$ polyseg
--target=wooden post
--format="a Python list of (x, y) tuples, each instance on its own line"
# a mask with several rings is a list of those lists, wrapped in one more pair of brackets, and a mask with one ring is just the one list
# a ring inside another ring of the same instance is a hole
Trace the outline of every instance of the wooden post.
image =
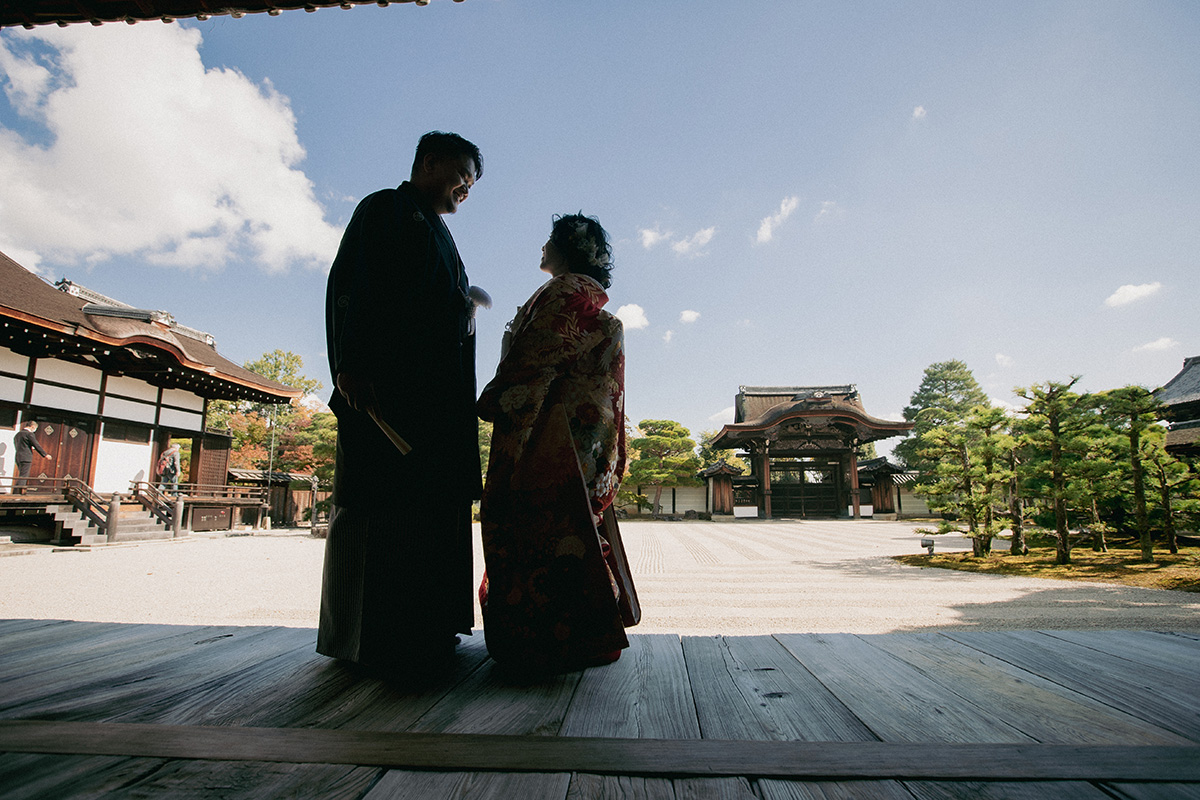
[(762, 454), (762, 486), (764, 510), (764, 519), (772, 519), (771, 486), (771, 477), (769, 455), (769, 442), (764, 442)]
[(118, 493), (113, 493), (110, 500), (106, 521), (106, 537), (108, 542), (115, 541), (119, 525), (119, 521), (121, 501), (121, 495)]
[(184, 502), (182, 497), (177, 496), (174, 503), (172, 517), (172, 533), (173, 537), (179, 537), (181, 528), (184, 511)]
[(857, 450), (851, 449), (849, 453), (849, 459), (850, 481), (852, 497), (853, 519), (861, 519), (860, 496), (860, 489), (857, 468)]

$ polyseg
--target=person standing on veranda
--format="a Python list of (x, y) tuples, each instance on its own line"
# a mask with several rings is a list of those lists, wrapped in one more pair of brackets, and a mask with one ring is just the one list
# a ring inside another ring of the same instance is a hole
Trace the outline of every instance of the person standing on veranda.
[(629, 643), (624, 629), (639, 622), (640, 609), (612, 506), (622, 479), (626, 457), (624, 410), (624, 351), (622, 322), (605, 310), (612, 273), (612, 250), (606, 233), (596, 218), (573, 213), (555, 218), (538, 267), (551, 276), (520, 309), (511, 326), (496, 374), (481, 394), (477, 407), (481, 417), (494, 423), (490, 460), (481, 510), (481, 530), (486, 572), (479, 591), (488, 654), (503, 668), (520, 675), (565, 671), (614, 662)]
[(20, 489), (20, 493), (24, 493), (25, 488), (28, 484), (28, 479), (31, 471), (34, 451), (50, 461), (52, 458), (37, 440), (38, 422), (29, 419), (13, 439), (15, 454), (14, 458), (17, 468), (17, 475), (14, 485), (15, 489)]
[[(481, 481), (475, 409), (475, 345), (473, 307), (464, 266), (442, 216), (455, 213), (484, 169), (479, 148), (459, 135), (434, 131), (420, 138), (408, 182), (367, 196), (355, 210), (330, 271), (326, 302), (327, 347), (335, 389), (330, 404), (339, 421), (331, 516), (325, 555), (317, 651), (388, 675), (427, 674), (453, 655), (458, 633), (470, 633), (474, 621), (471, 528), (471, 503), (480, 496)], [(386, 424), (412, 448), (405, 456), (382, 431)]]

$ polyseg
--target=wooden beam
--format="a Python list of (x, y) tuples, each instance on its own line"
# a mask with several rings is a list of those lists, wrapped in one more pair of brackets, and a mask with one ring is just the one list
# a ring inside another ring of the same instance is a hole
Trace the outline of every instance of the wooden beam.
[(444, 771), (577, 772), (617, 775), (696, 777), (740, 776), (800, 779), (1054, 780), (1200, 782), (1200, 746), (1098, 746), (1023, 744), (893, 744), (878, 742), (830, 742), (640, 739), (383, 732), (288, 728), (221, 727), (25, 720), (0, 720), (0, 751), (29, 753), (107, 755), (179, 759), (341, 764)]

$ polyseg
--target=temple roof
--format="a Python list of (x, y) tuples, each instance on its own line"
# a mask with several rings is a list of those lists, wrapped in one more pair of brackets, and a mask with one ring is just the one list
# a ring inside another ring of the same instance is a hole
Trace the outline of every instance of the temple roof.
[(97, 26), (107, 22), (125, 22), (130, 24), (147, 20), (171, 21), (184, 18), (207, 19), (211, 16), (228, 15), (238, 18), (248, 13), (266, 13), (274, 17), (285, 10), (303, 9), (307, 11), (338, 6), (348, 9), (355, 5), (373, 5), (386, 6), (393, 2), (427, 5), (430, 0), (310, 0), (306, 2), (265, 0), (0, 0), (0, 27), (20, 25), (27, 28), (50, 24), (64, 25), (87, 22)]
[(731, 466), (722, 458), (720, 461), (705, 468), (698, 473), (701, 478), (705, 478), (720, 474), (735, 475), (741, 475), (744, 470), (742, 468)]
[(741, 386), (735, 401), (735, 423), (724, 426), (712, 444), (716, 449), (731, 449), (752, 442), (769, 441), (775, 452), (826, 451), (844, 450), (856, 445), (904, 434), (912, 429), (913, 423), (876, 418), (866, 413), (855, 384), (818, 386), (770, 387)]
[(1200, 409), (1200, 356), (1185, 358), (1181, 371), (1166, 384), (1155, 392), (1155, 396), (1166, 408), (1168, 419), (1194, 419)]
[(0, 299), (0, 344), (31, 357), (55, 357), (138, 378), (161, 387), (186, 389), (209, 399), (241, 399), (270, 403), (285, 403), (302, 395), (301, 391), (263, 377), (220, 356), (210, 335), (177, 323), (167, 312), (137, 309), (64, 280), (56, 288), (0, 252), (0, 286), (5, 287)]

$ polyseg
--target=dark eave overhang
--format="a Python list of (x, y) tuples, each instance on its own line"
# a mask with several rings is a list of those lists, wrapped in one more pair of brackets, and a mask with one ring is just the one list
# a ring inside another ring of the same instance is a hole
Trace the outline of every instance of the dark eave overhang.
[(866, 443), (909, 433), (915, 425), (911, 422), (881, 420), (846, 407), (838, 408), (829, 407), (807, 408), (798, 405), (774, 410), (753, 421), (725, 425), (711, 444), (716, 449), (736, 449), (747, 443), (794, 438), (796, 434), (788, 431), (789, 423), (800, 422), (815, 433), (811, 439), (832, 438), (842, 440), (846, 446)]
[(89, 23), (96, 26), (111, 22), (135, 23), (141, 21), (159, 20), (165, 22), (189, 18), (205, 20), (213, 16), (228, 15), (239, 19), (247, 14), (264, 13), (275, 17), (284, 11), (302, 9), (311, 13), (319, 8), (339, 7), (347, 10), (356, 5), (376, 5), (385, 7), (393, 3), (414, 3), (419, 6), (429, 5), (430, 0), (315, 0), (308, 2), (273, 2), (268, 0), (142, 0), (0, 0), (0, 27), (19, 26), (27, 28), (52, 24), (63, 26), (75, 23)]
[(164, 340), (144, 335), (116, 338), (88, 328), (45, 319), (20, 310), (0, 306), (0, 343), (24, 355), (37, 358), (52, 357), (76, 362), (102, 369), (111, 374), (128, 375), (162, 387), (186, 389), (209, 399), (244, 400), (282, 405), (302, 396), (303, 392), (289, 387), (270, 388), (254, 384), (237, 376), (223, 374), (214, 367), (191, 360), (184, 351)]

